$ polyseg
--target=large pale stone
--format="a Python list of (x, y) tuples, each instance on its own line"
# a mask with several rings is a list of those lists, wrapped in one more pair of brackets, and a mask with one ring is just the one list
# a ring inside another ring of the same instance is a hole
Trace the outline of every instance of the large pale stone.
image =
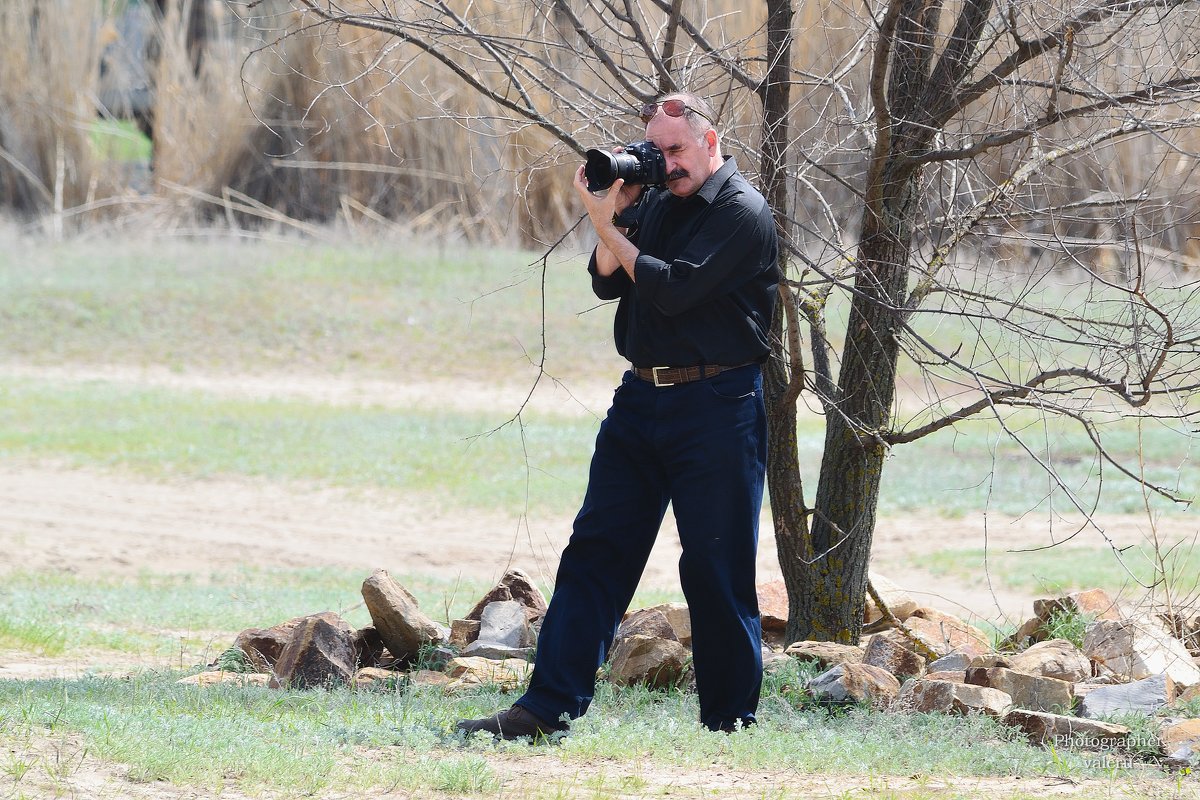
[(968, 669), (966, 673), (966, 683), (992, 688), (1009, 695), (1013, 707), (1030, 710), (1057, 713), (1068, 713), (1072, 704), (1072, 684), (1059, 679), (1027, 674), (1000, 667), (984, 669)]
[(528, 659), (532, 657), (536, 636), (523, 607), (517, 600), (491, 602), (483, 611), (477, 638), (462, 650), (462, 655), (470, 657), (481, 657), (499, 660), (510, 658)]
[(901, 689), (897, 702), (899, 707), (918, 712), (966, 715), (972, 713), (982, 713), (994, 717), (1001, 717), (1013, 706), (1010, 696), (998, 689), (952, 681), (925, 678), (907, 682)]
[(514, 600), (521, 604), (530, 623), (539, 624), (547, 609), (547, 601), (530, 576), (519, 569), (511, 569), (504, 574), (496, 585), (484, 595), (471, 611), (464, 618), (470, 620), (481, 620), (484, 609), (492, 602)]
[(334, 624), (324, 615), (315, 615), (303, 619), (294, 629), (275, 666), (269, 685), (273, 688), (309, 688), (340, 685), (350, 682), (354, 673), (355, 653), (351, 635), (347, 626)]
[(617, 685), (628, 686), (638, 684), (661, 689), (669, 688), (680, 683), (687, 671), (688, 651), (676, 640), (634, 634), (621, 640), (611, 653), (610, 680)]
[(1051, 744), (1057, 748), (1078, 746), (1087, 749), (1106, 749), (1123, 744), (1131, 732), (1129, 727), (1071, 716), (1019, 709), (1013, 709), (1006, 713), (1002, 720), (1005, 724), (1022, 730), (1033, 744)]
[(1182, 642), (1169, 635), (1164, 628), (1136, 620), (1100, 620), (1089, 626), (1082, 651), (1091, 659), (1122, 680), (1127, 681), (1138, 680), (1164, 673), (1179, 687), (1188, 687), (1200, 683), (1200, 671)]
[(406, 661), (416, 657), (422, 646), (442, 643), (448, 640), (448, 631), (421, 612), (414, 597), (388, 574), (386, 570), (375, 571), (362, 585), (362, 595), (374, 625), (387, 648), (397, 660)]
[(1167, 675), (1163, 674), (1128, 683), (1096, 687), (1087, 692), (1081, 700), (1077, 715), (1090, 718), (1113, 715), (1138, 713), (1148, 716), (1175, 700), (1176, 693), (1174, 683)]
[(491, 602), (483, 611), (480, 622), (480, 631), (476, 640), (516, 648), (532, 647), (536, 642), (536, 636), (532, 627), (527, 620), (524, 607), (517, 600)]
[(808, 689), (816, 701), (835, 704), (868, 702), (877, 705), (887, 705), (894, 701), (900, 690), (900, 684), (896, 677), (884, 669), (863, 663), (846, 662), (835, 666), (815, 677), (808, 683)]
[(789, 645), (785, 651), (786, 655), (801, 661), (815, 661), (820, 668), (824, 670), (836, 665), (849, 662), (862, 663), (864, 654), (863, 649), (857, 646), (829, 642), (813, 641), (801, 641)]
[[(901, 621), (906, 620), (919, 606), (916, 600), (907, 592), (887, 578), (873, 571), (868, 571), (868, 578), (883, 602), (896, 618)], [(870, 625), (882, 619), (884, 615), (868, 592), (864, 612), (864, 624)]]
[(1091, 663), (1087, 656), (1071, 642), (1065, 639), (1052, 639), (1032, 645), (1023, 652), (1009, 656), (1010, 668), (1018, 672), (1073, 682), (1084, 681), (1091, 677)]

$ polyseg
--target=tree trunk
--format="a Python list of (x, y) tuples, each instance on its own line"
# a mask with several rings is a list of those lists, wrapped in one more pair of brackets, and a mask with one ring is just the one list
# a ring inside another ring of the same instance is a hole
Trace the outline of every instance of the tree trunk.
[[(795, 393), (788, 390), (792, 380), (800, 380), (800, 375), (793, 375), (783, 352), (785, 310), (781, 307), (776, 309), (771, 330), (773, 353), (764, 369), (764, 389), (767, 409), (768, 439), (767, 481), (778, 558), (789, 597), (796, 597), (806, 592), (802, 574), (795, 566), (808, 558), (807, 515), (804, 502), (802, 479), (797, 450), (797, 413)], [(767, 0), (768, 62), (773, 65), (759, 91), (763, 112), (761, 171), (765, 195), (774, 210), (777, 228), (782, 239), (790, 229), (785, 155), (790, 133), (788, 114), (790, 99), (788, 68), (790, 59), (792, 8), (789, 0)], [(788, 277), (788, 248), (781, 247), (779, 265), (782, 279)], [(791, 293), (781, 287), (779, 304), (792, 302)]]
[(826, 436), (808, 545), (810, 556), (792, 565), (798, 574), (790, 580), (807, 590), (794, 592), (789, 588), (788, 640), (812, 639), (856, 644), (862, 629), (867, 577), (886, 448), (878, 434), (886, 428), (892, 411), (900, 318), (911, 235), (901, 212), (859, 245), (859, 265), (839, 380), (841, 402), (826, 416)]

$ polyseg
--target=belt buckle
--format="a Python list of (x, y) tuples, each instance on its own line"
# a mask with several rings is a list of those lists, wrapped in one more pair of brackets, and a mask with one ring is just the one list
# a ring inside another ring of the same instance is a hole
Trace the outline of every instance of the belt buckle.
[(651, 367), (651, 369), (653, 382), (654, 386), (659, 387), (673, 386), (675, 383), (660, 382), (658, 371), (670, 369), (672, 368), (665, 366)]

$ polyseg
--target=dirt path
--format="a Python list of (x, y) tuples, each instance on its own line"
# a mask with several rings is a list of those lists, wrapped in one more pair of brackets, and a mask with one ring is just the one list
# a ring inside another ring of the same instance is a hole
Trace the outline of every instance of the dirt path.
[[(549, 585), (570, 530), (571, 516), (520, 517), (485, 511), (441, 509), (427, 499), (390, 491), (351, 490), (243, 479), (153, 481), (127, 472), (74, 469), (56, 463), (0, 460), (0, 570), (58, 570), (77, 574), (206, 573), (244, 566), (291, 568), (334, 565), (369, 571), (382, 566), (394, 572), (493, 580), (515, 565)], [(428, 405), (472, 410), (520, 406), (530, 387), (462, 383), (406, 383), (299, 375), (212, 375), (123, 367), (48, 367), (0, 364), (0, 375), (65, 383), (100, 381), (191, 390), (231, 396), (302, 398), (324, 403), (406, 407)], [(1050, 536), (1042, 520), (972, 517), (952, 520), (908, 514), (879, 520), (873, 547), (873, 569), (915, 594), (922, 603), (965, 617), (1015, 619), (1029, 612), (1033, 596), (992, 585), (981, 575), (971, 579), (937, 577), (918, 565), (923, 552), (988, 546), (996, 550), (1049, 544)], [(532, 395), (531, 403), (541, 411), (577, 415), (603, 414), (612, 389), (603, 386), (566, 388), (548, 381)], [(679, 542), (669, 515), (643, 579), (643, 587), (676, 589)], [(759, 581), (778, 580), (780, 573), (769, 516), (764, 515), (759, 558)], [(1106, 518), (1105, 531), (1119, 544), (1140, 543), (1147, 527), (1141, 518)], [(1180, 537), (1195, 533), (1195, 526), (1183, 517), (1163, 522), (1163, 534)], [(1102, 544), (1098, 536), (1080, 538), (1092, 547)]]

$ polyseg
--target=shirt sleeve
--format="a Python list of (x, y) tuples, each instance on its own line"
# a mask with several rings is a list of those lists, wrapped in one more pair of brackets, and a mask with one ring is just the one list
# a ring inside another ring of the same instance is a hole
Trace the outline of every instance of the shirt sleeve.
[(760, 253), (768, 234), (773, 235), (773, 228), (768, 232), (764, 226), (770, 222), (769, 216), (736, 199), (721, 207), (713, 207), (696, 234), (675, 260), (669, 262), (641, 253), (635, 262), (636, 288), (640, 300), (651, 304), (664, 315), (671, 316), (685, 312), (726, 292), (739, 282), (737, 272)]
[(588, 262), (588, 271), (591, 275), (593, 292), (601, 300), (610, 300), (619, 299), (625, 292), (632, 282), (624, 268), (619, 268), (611, 275), (606, 277), (599, 275), (596, 265), (596, 254), (594, 250)]

